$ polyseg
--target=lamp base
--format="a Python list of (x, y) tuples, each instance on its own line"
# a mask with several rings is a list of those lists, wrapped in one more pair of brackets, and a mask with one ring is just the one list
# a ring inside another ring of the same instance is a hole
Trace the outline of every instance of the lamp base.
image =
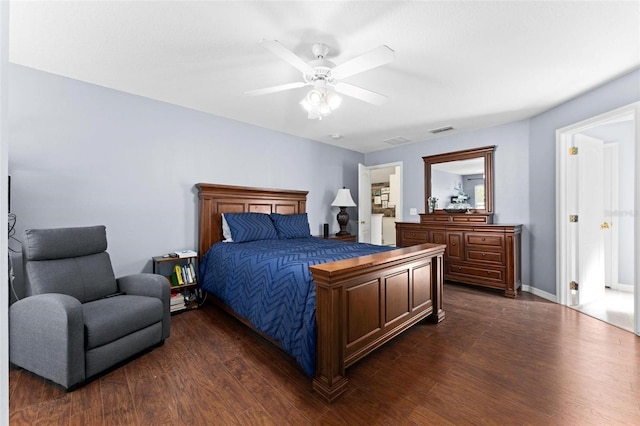
[(349, 216), (347, 212), (346, 211), (346, 207), (339, 207), (340, 209), (339, 213), (337, 215), (337, 220), (340, 227), (340, 231), (335, 235), (338, 236), (349, 235), (349, 233), (346, 228), (349, 220)]

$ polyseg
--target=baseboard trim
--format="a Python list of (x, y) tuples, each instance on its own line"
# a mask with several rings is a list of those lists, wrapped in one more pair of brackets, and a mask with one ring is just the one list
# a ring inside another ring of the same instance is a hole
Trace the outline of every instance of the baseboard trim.
[(634, 287), (633, 285), (625, 284), (618, 283), (618, 284), (611, 285), (610, 289), (611, 288), (613, 290), (621, 291), (633, 293), (634, 291)]
[(558, 303), (557, 296), (528, 285), (523, 284), (522, 287), (522, 291), (526, 291), (540, 297), (555, 303)]

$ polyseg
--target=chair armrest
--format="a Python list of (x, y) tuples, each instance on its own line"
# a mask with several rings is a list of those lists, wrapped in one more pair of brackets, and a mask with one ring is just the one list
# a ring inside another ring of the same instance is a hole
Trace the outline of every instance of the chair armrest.
[(164, 310), (163, 327), (163, 340), (170, 336), (170, 284), (166, 277), (158, 274), (146, 273), (141, 273), (124, 276), (117, 279), (118, 289), (123, 292), (129, 295), (135, 295), (153, 297), (159, 298), (162, 301)]
[(15, 364), (62, 385), (68, 388), (85, 380), (84, 320), (81, 302), (69, 295), (51, 293), (31, 296), (16, 302), (9, 307), (9, 343), (10, 361)]
[(117, 279), (118, 287), (120, 291), (130, 295), (136, 295), (154, 297), (161, 299), (167, 298), (168, 301), (170, 297), (170, 284), (166, 277), (158, 274), (146, 273), (141, 273), (124, 276)]

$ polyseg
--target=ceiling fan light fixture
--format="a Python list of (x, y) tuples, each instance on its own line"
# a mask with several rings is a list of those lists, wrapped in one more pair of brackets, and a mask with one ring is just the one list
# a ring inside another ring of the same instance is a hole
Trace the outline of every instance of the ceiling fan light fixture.
[(315, 106), (319, 106), (324, 102), (324, 98), (325, 96), (321, 91), (316, 89), (312, 89), (307, 93), (306, 100), (310, 105)]
[(313, 107), (308, 101), (306, 97), (300, 101), (300, 105), (302, 106), (304, 110), (309, 111), (310, 111), (314, 108)]
[(378, 106), (382, 105), (387, 100), (386, 96), (346, 83), (336, 81), (392, 62), (395, 58), (394, 50), (385, 45), (381, 46), (338, 65), (326, 59), (329, 49), (328, 45), (321, 43), (313, 44), (312, 51), (315, 58), (309, 62), (305, 61), (275, 40), (262, 39), (259, 43), (302, 73), (303, 81), (279, 85), (245, 92), (245, 94), (256, 95), (261, 95), (299, 88), (305, 86), (314, 86), (300, 102), (301, 106), (309, 113), (309, 119), (320, 119), (340, 106), (342, 99), (338, 94), (345, 95)]
[(326, 99), (327, 103), (331, 110), (335, 110), (336, 109), (341, 105), (342, 99), (340, 96), (335, 93), (331, 92), (327, 94)]
[(322, 88), (314, 88), (308, 92), (306, 96), (300, 101), (300, 105), (308, 112), (308, 119), (320, 119), (324, 116), (331, 114), (331, 112), (339, 107), (343, 99), (337, 94), (333, 92), (328, 92)]
[(324, 115), (328, 115), (333, 111), (327, 103), (322, 103), (318, 108), (319, 111), (321, 115), (326, 116)]
[(314, 120), (315, 119), (322, 120), (322, 116), (317, 108), (313, 108), (309, 110), (308, 111), (308, 119)]

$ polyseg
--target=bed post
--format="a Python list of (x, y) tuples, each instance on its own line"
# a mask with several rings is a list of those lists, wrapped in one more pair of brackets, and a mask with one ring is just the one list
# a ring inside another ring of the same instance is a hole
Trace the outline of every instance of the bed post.
[(434, 323), (439, 323), (445, 319), (445, 312), (443, 308), (442, 298), (443, 294), (443, 266), (444, 268), (443, 259), (443, 254), (433, 257), (433, 261), (437, 264), (432, 269), (433, 300), (434, 298), (433, 312), (429, 318)]
[(314, 275), (316, 283), (316, 297), (317, 345), (316, 374), (312, 384), (313, 389), (330, 403), (346, 391), (348, 380), (345, 376), (343, 322), (343, 286), (332, 287)]

